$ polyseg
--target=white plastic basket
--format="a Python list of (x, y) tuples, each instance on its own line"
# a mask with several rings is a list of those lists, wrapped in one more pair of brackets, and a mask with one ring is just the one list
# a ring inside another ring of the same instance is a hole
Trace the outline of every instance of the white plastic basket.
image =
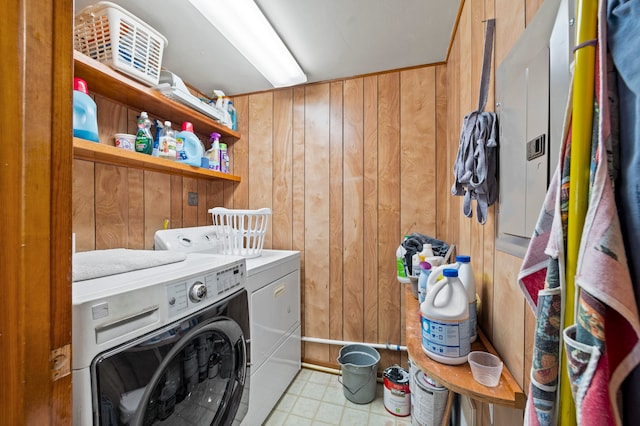
[(102, 1), (83, 9), (76, 15), (74, 29), (74, 49), (115, 69), (137, 80), (152, 86), (157, 85), (159, 80), (163, 51), (167, 44), (167, 39), (143, 21), (121, 7), (111, 2)]
[(262, 253), (264, 239), (268, 226), (269, 218), (271, 214), (271, 209), (265, 208), (254, 210), (248, 210), (228, 209), (220, 207), (216, 207), (208, 210), (212, 216), (217, 235), (222, 243), (222, 254), (242, 256), (248, 258), (259, 257)]

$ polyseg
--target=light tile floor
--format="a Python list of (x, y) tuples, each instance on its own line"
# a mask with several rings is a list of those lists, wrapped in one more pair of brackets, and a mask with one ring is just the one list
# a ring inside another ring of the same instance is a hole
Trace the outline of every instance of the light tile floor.
[(377, 383), (376, 396), (370, 404), (355, 404), (345, 398), (342, 385), (338, 380), (341, 376), (303, 368), (298, 374), (267, 419), (265, 425), (269, 426), (348, 425), (411, 426), (411, 417), (396, 417), (385, 410), (383, 399), (383, 383)]

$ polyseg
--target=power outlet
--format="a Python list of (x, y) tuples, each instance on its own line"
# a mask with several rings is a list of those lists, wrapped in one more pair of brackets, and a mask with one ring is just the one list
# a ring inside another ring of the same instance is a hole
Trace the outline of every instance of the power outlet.
[(196, 192), (189, 192), (188, 195), (188, 205), (191, 206), (197, 206), (198, 204), (198, 193)]

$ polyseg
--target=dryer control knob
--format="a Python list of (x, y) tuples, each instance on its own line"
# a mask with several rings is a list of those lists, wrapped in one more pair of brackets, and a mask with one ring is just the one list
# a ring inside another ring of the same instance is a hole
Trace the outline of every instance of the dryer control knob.
[(189, 297), (192, 302), (199, 302), (205, 299), (207, 294), (207, 289), (205, 284), (200, 281), (196, 281), (191, 287), (189, 291)]

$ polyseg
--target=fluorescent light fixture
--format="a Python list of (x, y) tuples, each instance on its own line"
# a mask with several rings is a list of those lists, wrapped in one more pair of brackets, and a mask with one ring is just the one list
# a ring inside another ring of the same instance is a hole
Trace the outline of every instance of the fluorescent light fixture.
[(253, 0), (189, 0), (198, 11), (209, 20), (246, 59), (275, 87), (284, 87), (303, 83), (307, 81), (306, 76), (289, 51)]

